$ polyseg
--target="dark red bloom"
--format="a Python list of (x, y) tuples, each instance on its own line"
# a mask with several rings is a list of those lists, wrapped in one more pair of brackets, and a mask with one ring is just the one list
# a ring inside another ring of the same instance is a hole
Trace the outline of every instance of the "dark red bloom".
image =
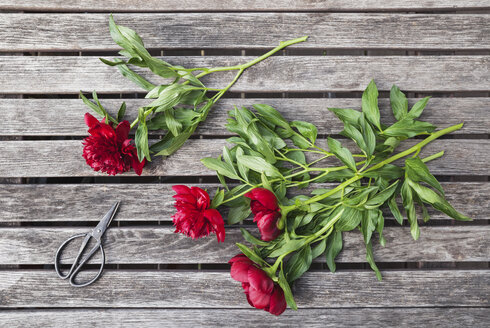
[(258, 309), (263, 309), (275, 315), (279, 315), (285, 311), (286, 307), (286, 302), (282, 288), (276, 283), (255, 263), (249, 259), (243, 254), (238, 254), (229, 261), (231, 268), (230, 272), (233, 279), (242, 282), (242, 287), (250, 305)]
[(215, 209), (210, 208), (210, 199), (207, 192), (198, 187), (189, 187), (182, 185), (176, 185), (171, 188), (178, 194), (172, 196), (176, 201), (174, 205), (178, 212), (172, 217), (174, 225), (176, 228), (175, 232), (179, 232), (194, 239), (197, 239), (208, 235), (212, 232), (216, 233), (218, 242), (223, 242), (225, 238), (224, 222), (220, 213)]
[(254, 215), (254, 222), (256, 222), (261, 234), (261, 239), (265, 241), (270, 241), (275, 239), (281, 232), (277, 226), (277, 222), (281, 215), (277, 200), (274, 194), (270, 191), (264, 188), (255, 188), (244, 195), (251, 199), (251, 210)]
[(141, 162), (138, 160), (137, 151), (134, 145), (130, 144), (132, 139), (128, 139), (130, 129), (130, 125), (128, 121), (123, 121), (114, 129), (111, 124), (105, 123), (105, 118), (99, 122), (95, 117), (88, 113), (85, 113), (85, 122), (89, 128), (88, 132), (91, 135), (83, 140), (83, 156), (88, 164), (96, 171), (106, 172), (110, 175), (114, 175), (128, 171), (133, 168), (137, 175), (141, 175), (143, 167), (146, 163), (145, 159)]

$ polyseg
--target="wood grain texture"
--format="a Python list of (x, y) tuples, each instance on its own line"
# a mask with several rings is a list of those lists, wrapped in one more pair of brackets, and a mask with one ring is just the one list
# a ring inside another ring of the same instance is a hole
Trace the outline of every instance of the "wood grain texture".
[[(83, 115), (91, 111), (80, 99), (0, 99), (0, 135), (9, 136), (87, 136), (87, 127), (84, 122)], [(215, 106), (205, 122), (201, 124), (197, 132), (199, 135), (228, 136), (232, 134), (225, 129), (227, 112), (235, 106), (245, 106), (249, 108), (254, 104), (268, 104), (276, 108), (289, 120), (299, 119), (315, 123), (320, 134), (338, 134), (343, 128), (341, 121), (334, 116), (327, 108), (361, 108), (361, 99), (337, 98), (291, 98), (287, 99), (275, 98), (252, 98), (248, 99), (222, 99)], [(432, 98), (420, 118), (442, 128), (464, 121), (464, 127), (452, 134), (487, 134), (490, 130), (490, 98)], [(101, 99), (102, 104), (112, 115), (116, 115), (122, 100), (127, 103), (127, 116), (124, 118), (131, 122), (137, 117), (137, 108), (149, 104), (147, 99)], [(379, 102), (382, 120), (388, 124), (395, 122), (388, 99), (381, 98)], [(410, 99), (408, 104), (412, 106), (418, 99)]]
[[(82, 156), (82, 142), (78, 140), (50, 140), (46, 141), (0, 141), (0, 177), (50, 177), (91, 176), (107, 176), (107, 174), (93, 171), (85, 162)], [(485, 139), (475, 140), (456, 140), (441, 139), (432, 142), (424, 148), (421, 153), (422, 158), (444, 150), (445, 154), (443, 158), (428, 163), (429, 168), (434, 175), (488, 175), (488, 165), (487, 161), (490, 156), (490, 140)], [(142, 176), (196, 176), (203, 175), (214, 176), (215, 172), (208, 169), (200, 163), (200, 159), (206, 157), (216, 157), (221, 154), (225, 141), (221, 139), (189, 139), (180, 150), (167, 159), (159, 157), (147, 164), (143, 170)], [(409, 140), (400, 146), (400, 151), (414, 145), (416, 140)], [(328, 159), (321, 162), (327, 165), (340, 165), (338, 161)], [(353, 143), (344, 142), (344, 144), (354, 150)], [(127, 172), (123, 175), (135, 176), (135, 172)], [(324, 145), (325, 141), (319, 141), (319, 145)]]
[[(108, 210), (108, 205), (118, 198), (122, 201), (115, 221), (172, 221), (171, 217), (174, 213), (173, 198), (174, 193), (168, 184), (77, 184), (43, 185), (28, 184), (30, 185), (0, 185), (0, 222), (53, 222), (62, 221), (67, 222), (98, 221), (103, 213)], [(480, 182), (461, 182), (459, 183), (442, 183), (447, 199), (455, 208), (476, 220), (487, 220), (490, 212), (490, 183)], [(213, 195), (218, 184), (196, 184)], [(448, 217), (438, 212), (431, 211), (431, 220), (449, 219)], [(318, 184), (313, 187), (322, 188), (332, 188), (335, 184)], [(309, 190), (302, 190), (301, 193), (307, 194)], [(27, 201), (30, 206), (25, 206)]]
[(162, 325), (169, 328), (192, 327), (219, 327), (232, 322), (234, 327), (240, 328), (259, 327), (309, 327), (318, 328), (329, 327), (333, 328), (346, 327), (366, 327), (370, 328), (387, 327), (465, 327), (481, 328), (487, 327), (489, 317), (488, 308), (389, 308), (385, 309), (371, 308), (358, 308), (344, 309), (331, 308), (327, 309), (302, 309), (298, 311), (287, 310), (279, 317), (273, 316), (266, 312), (253, 309), (123, 309), (99, 309), (37, 310), (3, 310), (0, 314), (0, 324), (11, 328), (38, 327), (77, 327), (81, 328), (113, 326), (116, 322), (118, 327), (127, 327), (152, 328)]
[[(226, 228), (226, 238), (224, 243), (218, 243), (214, 234), (206, 238), (195, 240), (186, 237), (182, 234), (176, 234), (173, 227), (113, 227), (107, 231), (104, 243), (107, 264), (163, 264), (226, 263), (239, 252), (234, 243), (245, 242), (237, 226)], [(481, 262), (490, 261), (490, 226), (479, 226), (431, 227), (421, 227), (420, 240), (414, 241), (411, 236), (409, 227), (388, 227), (382, 232), (386, 239), (386, 247), (382, 247), (375, 241), (374, 254), (377, 262), (448, 262), (452, 261), (465, 262)], [(72, 228), (44, 228), (30, 227), (28, 228), (0, 228), (0, 264), (5, 265), (53, 264), (53, 257), (56, 250), (62, 242), (72, 235), (90, 231), (90, 227)], [(342, 263), (365, 262), (366, 255), (362, 234), (358, 231), (344, 233), (344, 247), (337, 261)], [(64, 258), (73, 260), (77, 253), (81, 243), (81, 238), (66, 250)], [(259, 237), (257, 229), (248, 228), (255, 236)], [(100, 263), (99, 256), (95, 256), (91, 263)], [(325, 256), (320, 256), (316, 261), (325, 263)]]
[[(58, 278), (54, 271), (34, 270), (10, 271), (0, 271), (0, 308), (26, 307), (53, 308), (82, 307), (86, 308), (109, 307), (145, 308), (150, 307), (173, 308), (249, 308), (240, 283), (230, 279), (229, 272), (191, 271), (144, 271), (106, 270), (101, 278), (96, 284), (83, 288), (73, 288), (65, 281)], [(340, 271), (333, 274), (328, 272), (308, 272), (295, 283), (295, 298), (300, 309), (319, 307), (325, 308), (368, 307), (378, 308), (391, 307), (461, 307), (465, 306), (484, 307), (489, 306), (488, 287), (490, 280), (490, 271), (473, 270), (403, 271), (384, 271), (382, 283), (377, 281), (374, 273), (367, 271)]]
[(489, 8), (490, 4), (488, 0), (467, 0), (463, 1), (445, 0), (421, 0), (407, 1), (401, 0), (369, 1), (343, 0), (345, 1), (331, 0), (314, 1), (304, 0), (278, 0), (265, 2), (257, 0), (232, 0), (228, 1), (212, 0), (204, 2), (197, 0), (184, 0), (180, 1), (168, 0), (108, 0), (104, 1), (88, 0), (81, 3), (76, 0), (46, 0), (42, 1), (28, 0), (19, 1), (13, 0), (3, 0), (0, 4), (0, 9), (13, 10), (56, 11), (88, 12), (95, 11), (123, 12), (130, 11), (157, 11), (168, 12), (177, 11), (181, 12), (194, 11), (311, 11), (343, 11), (405, 10), (429, 11), (436, 9)]
[[(141, 36), (147, 48), (159, 48), (170, 49), (191, 48), (207, 49), (212, 48), (231, 48), (238, 49), (274, 47), (278, 42), (305, 35), (311, 36), (308, 41), (294, 46), (298, 48), (351, 48), (440, 49), (490, 49), (490, 16), (474, 14), (447, 15), (373, 14), (279, 13), (228, 13), (217, 15), (213, 13), (178, 14), (154, 14), (115, 14), (115, 22), (133, 29)], [(0, 14), (0, 51), (115, 50), (121, 49), (111, 38), (108, 31), (108, 14)]]
[[(404, 91), (420, 91), (424, 92), (441, 91), (490, 91), (490, 81), (488, 77), (490, 56), (302, 56), (275, 56), (248, 69), (230, 90), (238, 92), (290, 92), (363, 91), (371, 79), (376, 79), (379, 90), (389, 90), (394, 82)], [(88, 91), (95, 90), (100, 93), (109, 93), (140, 92), (144, 91), (125, 78), (121, 78), (117, 68), (108, 66), (93, 57), (77, 57), (43, 56), (39, 57), (17, 56), (1, 56), (0, 61), (0, 93), (10, 94), (21, 93), (26, 94), (39, 93), (52, 94), (77, 93), (81, 90)], [(235, 65), (249, 61), (254, 57), (200, 56), (202, 57), (164, 57), (168, 62), (186, 67), (211, 67)], [(224, 72), (207, 76), (203, 81), (209, 88), (222, 88), (233, 79), (235, 72)], [(155, 75), (135, 68), (154, 83), (164, 83), (164, 81), (155, 79)]]

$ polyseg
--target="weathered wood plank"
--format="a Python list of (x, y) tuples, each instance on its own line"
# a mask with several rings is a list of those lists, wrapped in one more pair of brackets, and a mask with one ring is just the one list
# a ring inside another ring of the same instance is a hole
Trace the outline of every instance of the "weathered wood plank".
[(360, 308), (342, 309), (332, 308), (330, 309), (302, 309), (296, 312), (288, 309), (279, 317), (272, 316), (266, 312), (252, 309), (123, 309), (111, 309), (89, 310), (85, 309), (53, 310), (3, 310), (0, 314), (0, 324), (11, 328), (38, 327), (77, 327), (81, 328), (111, 326), (115, 324), (119, 327), (132, 327), (136, 325), (140, 328), (153, 328), (160, 325), (167, 327), (217, 327), (227, 323), (233, 322), (233, 326), (238, 328), (259, 327), (322, 327), (373, 327), (470, 327), (479, 328), (487, 327), (489, 317), (488, 308), (391, 308), (384, 309), (372, 308)]
[[(389, 90), (394, 82), (404, 91), (426, 92), (439, 91), (490, 91), (490, 81), (488, 77), (490, 56), (376, 56), (372, 57), (360, 56), (275, 56), (248, 69), (231, 90), (239, 92), (289, 92), (362, 91), (373, 77), (377, 82), (379, 90)], [(57, 94), (96, 90), (101, 93), (142, 92), (144, 91), (125, 78), (121, 78), (117, 68), (105, 65), (93, 57), (63, 57), (57, 56), (51, 57), (5, 56), (0, 58), (0, 92), (6, 94), (17, 93), (30, 94), (34, 93)], [(196, 56), (198, 57), (165, 57), (168, 62), (188, 67), (211, 67), (235, 65), (249, 61), (253, 57)], [(233, 79), (235, 72), (223, 72), (218, 74), (208, 76), (203, 80), (209, 88), (222, 88)], [(141, 73), (155, 83), (163, 83), (163, 80), (156, 80), (154, 75), (145, 71)]]
[[(101, 215), (107, 211), (109, 204), (118, 198), (122, 202), (115, 221), (171, 221), (171, 217), (174, 213), (173, 198), (174, 193), (168, 184), (126, 184), (122, 185), (114, 184), (65, 184), (63, 185), (0, 185), (0, 222), (53, 222), (64, 221), (69, 222), (96, 221), (100, 220)], [(487, 220), (490, 212), (490, 183), (480, 182), (461, 182), (459, 183), (442, 183), (447, 198), (455, 208), (476, 220)], [(214, 184), (198, 185), (213, 194), (218, 185)], [(437, 212), (431, 212), (431, 220), (447, 219), (447, 217)], [(314, 187), (333, 188), (334, 184), (319, 184)], [(134, 197), (137, 193), (138, 197)]]
[(217, 11), (325, 11), (363, 11), (386, 10), (408, 10), (427, 11), (439, 9), (490, 8), (489, 0), (467, 0), (463, 1), (445, 0), (417, 0), (413, 1), (395, 0), (376, 1), (334, 0), (313, 1), (301, 0), (277, 0), (270, 2), (265, 2), (257, 0), (232, 0), (224, 2), (219, 0), (212, 0), (204, 2), (196, 0), (186, 0), (177, 2), (172, 0), (108, 0), (104, 1), (88, 0), (81, 3), (75, 0), (47, 0), (43, 1), (25, 0), (21, 2), (14, 0), (3, 0), (0, 5), (0, 9), (11, 10), (56, 11), (90, 12), (97, 11), (113, 11), (120, 12), (141, 11), (150, 12), (155, 11), (164, 12)]
[[(13, 271), (0, 271), (0, 308), (25, 307), (51, 308), (64, 307), (111, 307), (144, 308), (151, 307), (174, 308), (249, 308), (240, 284), (230, 278), (229, 272), (140, 271), (106, 270), (103, 276), (96, 284), (83, 288), (73, 288), (65, 281), (58, 278), (54, 271), (34, 270)], [(455, 270), (419, 271), (385, 271), (383, 282), (378, 282), (374, 274), (368, 271), (340, 271), (334, 274), (326, 272), (308, 272), (296, 282), (295, 297), (299, 308), (320, 308), (371, 307), (375, 308), (394, 307), (460, 307), (464, 306), (485, 307), (489, 306), (488, 289), (490, 282), (490, 270)]]
[[(104, 243), (106, 254), (106, 264), (159, 264), (225, 263), (239, 252), (235, 242), (244, 242), (238, 227), (227, 228), (225, 242), (218, 244), (214, 235), (198, 240), (193, 240), (181, 234), (173, 233), (174, 227), (114, 227), (107, 231)], [(461, 262), (490, 261), (490, 225), (478, 226), (432, 227), (422, 227), (419, 241), (414, 241), (411, 236), (409, 227), (386, 227), (383, 233), (386, 239), (386, 247), (382, 247), (375, 242), (374, 254), (377, 262), (445, 262), (456, 261)], [(52, 264), (54, 252), (64, 240), (75, 234), (87, 231), (91, 228), (40, 228), (30, 227), (28, 228), (0, 228), (0, 264), (9, 265)], [(342, 263), (357, 262), (365, 262), (366, 255), (362, 234), (358, 231), (344, 233), (344, 247), (337, 261)], [(66, 258), (74, 258), (82, 240), (67, 249)], [(325, 263), (325, 257), (321, 256), (316, 261)], [(101, 263), (96, 256), (91, 263)], [(259, 236), (256, 229), (250, 229), (254, 235)]]
[[(314, 13), (229, 13), (217, 15), (213, 13), (175, 14), (154, 14), (115, 14), (116, 21), (137, 31), (144, 41), (146, 47), (170, 49), (177, 48), (231, 48), (238, 49), (272, 47), (280, 41), (307, 35), (311, 36), (307, 42), (293, 46), (300, 48), (346, 48), (447, 49), (490, 49), (490, 19), (489, 15), (467, 14), (452, 15), (392, 14), (336, 14)], [(108, 32), (108, 14), (0, 14), (0, 51), (107, 50), (121, 49), (113, 41)]]
[[(1, 99), (0, 106), (0, 135), (13, 136), (87, 136), (87, 127), (84, 122), (83, 115), (91, 111), (80, 99)], [(232, 135), (225, 128), (227, 112), (235, 106), (245, 106), (249, 108), (254, 104), (264, 103), (272, 106), (279, 110), (289, 120), (299, 119), (316, 123), (320, 134), (338, 134), (343, 128), (343, 124), (326, 108), (361, 108), (361, 99), (354, 98), (291, 98), (287, 99), (275, 98), (254, 98), (252, 99), (223, 99), (214, 107), (205, 123), (201, 124), (197, 133), (201, 135), (212, 135), (227, 136)], [(430, 122), (439, 127), (444, 127), (465, 121), (464, 128), (453, 133), (456, 134), (487, 134), (490, 130), (490, 98), (432, 98), (426, 108), (421, 119)], [(102, 104), (115, 116), (122, 101), (127, 103), (127, 114), (125, 118), (131, 122), (137, 117), (137, 108), (150, 103), (145, 99), (102, 99)], [(388, 124), (393, 122), (393, 116), (388, 99), (381, 98), (379, 102), (382, 120)], [(409, 106), (414, 103), (419, 99), (409, 99)]]
[[(51, 140), (47, 141), (0, 141), (0, 177), (58, 177), (81, 176), (107, 176), (106, 174), (95, 172), (87, 165), (82, 157), (82, 142), (78, 140)], [(435, 141), (424, 147), (421, 153), (422, 157), (444, 150), (445, 154), (443, 159), (429, 162), (428, 165), (433, 174), (446, 175), (488, 175), (488, 165), (487, 161), (490, 156), (490, 140), (486, 139), (476, 140), (442, 140)], [(143, 171), (142, 176), (186, 176), (215, 175), (209, 170), (200, 163), (200, 159), (206, 157), (217, 157), (226, 143), (223, 139), (191, 139), (177, 152), (168, 159), (158, 158), (147, 164)], [(401, 150), (415, 144), (415, 140), (410, 140), (400, 147)], [(340, 165), (330, 158), (324, 161), (326, 165)], [(124, 175), (135, 176), (135, 172), (128, 172)], [(344, 142), (347, 147), (350, 143)]]

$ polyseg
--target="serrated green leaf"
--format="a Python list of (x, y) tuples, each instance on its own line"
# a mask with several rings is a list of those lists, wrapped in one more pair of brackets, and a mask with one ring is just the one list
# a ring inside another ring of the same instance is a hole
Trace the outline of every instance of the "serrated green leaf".
[(444, 196), (444, 191), (442, 187), (438, 181), (430, 172), (426, 165), (418, 156), (414, 158), (407, 158), (405, 161), (405, 169), (406, 173), (410, 180), (417, 182), (424, 182), (436, 189)]
[(408, 107), (408, 101), (404, 93), (400, 91), (400, 89), (395, 85), (393, 85), (390, 91), (390, 102), (393, 112), (394, 115), (397, 120), (401, 120), (403, 118), (407, 115)]
[(371, 80), (367, 87), (363, 93), (362, 98), (362, 110), (367, 120), (373, 124), (381, 130), (380, 118), (380, 114), (378, 106), (378, 91), (374, 80)]
[(431, 97), (425, 97), (416, 103), (415, 103), (408, 114), (408, 117), (413, 118), (418, 118), (422, 113), (426, 106), (428, 102)]
[(340, 142), (330, 137), (328, 137), (328, 145), (331, 152), (334, 153), (336, 157), (340, 159), (345, 165), (349, 167), (352, 171), (356, 172), (356, 165), (353, 157), (350, 151), (346, 148), (342, 147)]
[(264, 173), (267, 177), (277, 178), (282, 177), (281, 173), (274, 166), (269, 163), (264, 159), (260, 157), (247, 155), (237, 156), (237, 162), (239, 162), (246, 167), (250, 169), (259, 173)]
[[(342, 236), (342, 232), (338, 230), (334, 230), (327, 239), (326, 253), (326, 262), (331, 272), (335, 272), (336, 270), (336, 266), (335, 259), (338, 255), (342, 249), (343, 245)], [(345, 216), (345, 211), (344, 214)]]

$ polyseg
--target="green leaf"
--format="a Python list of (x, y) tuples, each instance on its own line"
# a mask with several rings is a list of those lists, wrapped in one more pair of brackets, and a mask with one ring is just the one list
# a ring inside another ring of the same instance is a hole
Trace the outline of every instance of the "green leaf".
[(397, 120), (401, 120), (403, 118), (407, 115), (408, 107), (408, 101), (404, 93), (400, 91), (400, 89), (395, 85), (393, 85), (390, 91), (390, 102), (393, 112), (394, 115)]
[(288, 261), (285, 266), (285, 269), (287, 281), (291, 283), (297, 279), (307, 271), (311, 265), (312, 261), (312, 254), (310, 245), (305, 245), (302, 249), (294, 254)]
[(367, 120), (373, 124), (381, 130), (380, 118), (380, 114), (378, 106), (378, 91), (374, 80), (371, 80), (367, 87), (363, 93), (362, 98), (362, 110)]
[(410, 180), (417, 182), (424, 182), (436, 189), (444, 196), (444, 191), (442, 187), (436, 178), (432, 175), (427, 167), (423, 161), (418, 157), (413, 158), (407, 158), (405, 161), (405, 169), (406, 173)]
[(466, 221), (471, 221), (472, 219), (460, 213), (453, 208), (445, 199), (445, 198), (435, 192), (429, 188), (423, 186), (411, 180), (407, 179), (408, 183), (415, 193), (419, 196), (422, 201), (431, 205), (436, 209), (457, 220)]
[(140, 162), (145, 158), (149, 161), (151, 161), (148, 142), (148, 131), (145, 120), (146, 118), (144, 114), (144, 109), (140, 107), (138, 118), (139, 116), (139, 122), (138, 127), (135, 134), (135, 145), (137, 149), (138, 158)]
[(420, 134), (433, 132), (435, 130), (435, 126), (427, 122), (417, 121), (412, 120), (414, 119), (409, 118), (405, 118), (395, 123), (383, 131), (384, 135), (392, 137), (399, 137), (410, 138)]
[(340, 159), (345, 165), (349, 167), (352, 171), (356, 172), (356, 165), (353, 157), (350, 151), (346, 148), (342, 147), (340, 142), (330, 137), (328, 137), (328, 145), (331, 152), (334, 153), (336, 157)]
[(384, 222), (384, 218), (382, 213), (379, 209), (378, 214), (377, 222), (376, 229), (376, 230), (378, 233), (381, 246), (385, 246), (386, 241), (383, 235)]
[(105, 117), (107, 116), (107, 113), (103, 107), (101, 108), (97, 105), (92, 102), (84, 96), (82, 92), (79, 93), (79, 94), (82, 100), (85, 104), (86, 105), (93, 110), (93, 111), (102, 116)]
[(391, 212), (397, 221), (401, 226), (403, 222), (403, 217), (396, 202), (395, 196), (394, 196), (389, 200), (388, 205), (389, 207)]
[(123, 120), (126, 110), (126, 104), (127, 103), (123, 102), (120, 107), (118, 111), (117, 118), (118, 122), (121, 122)]
[(240, 228), (241, 233), (245, 240), (252, 244), (262, 246), (267, 246), (270, 244), (257, 238), (252, 235), (246, 230), (244, 228)]
[(245, 202), (239, 206), (231, 207), (228, 213), (228, 224), (230, 225), (235, 224), (242, 221), (248, 217), (251, 213), (251, 211), (250, 206), (248, 202)]
[(215, 209), (223, 202), (224, 198), (224, 191), (222, 188), (221, 190), (218, 188), (215, 195), (212, 200), (211, 204), (211, 208), (213, 208)]
[(385, 201), (389, 199), (395, 192), (399, 182), (399, 180), (397, 180), (388, 187), (384, 189), (366, 202), (364, 206), (367, 208), (373, 207), (372, 208), (378, 207), (385, 203)]
[(252, 261), (260, 265), (267, 265), (265, 261), (257, 254), (251, 249), (244, 245), (240, 243), (236, 243), (237, 246), (245, 256), (246, 256)]
[[(249, 169), (245, 166), (239, 161), (237, 159), (237, 164), (239, 172), (242, 177), (245, 181), (248, 181), (248, 175)], [(244, 155), (244, 152), (242, 148), (238, 146), (237, 145), (236, 154), (236, 158), (240, 157)]]
[(238, 176), (238, 174), (234, 166), (232, 155), (229, 149), (225, 146), (223, 148), (223, 158), (224, 160), (232, 170), (233, 173)]
[(352, 125), (348, 123), (344, 123), (344, 129), (341, 133), (341, 135), (345, 136), (355, 141), (355, 142), (358, 146), (363, 152), (367, 153), (368, 149), (366, 143), (362, 134), (357, 128)]
[(158, 85), (151, 89), (145, 96), (145, 98), (148, 99), (158, 98), (160, 94), (161, 93), (162, 93), (164, 89), (165, 89), (170, 86), (168, 85)]
[(234, 168), (232, 167), (227, 163), (223, 162), (219, 159), (213, 158), (207, 157), (209, 158), (205, 158), (201, 159), (201, 162), (208, 168), (215, 171), (224, 176), (228, 177), (232, 179), (238, 180), (240, 179), (236, 173), (235, 172)]
[(312, 249), (312, 259), (314, 259), (316, 258), (325, 252), (326, 246), (326, 238), (318, 242)]
[(163, 139), (157, 142), (150, 147), (152, 151), (158, 152), (154, 156), (168, 156), (172, 154), (179, 149), (180, 149), (185, 142), (192, 134), (195, 131), (196, 125), (190, 127), (186, 130), (177, 136), (173, 136), (171, 133), (167, 133)]
[(335, 259), (342, 249), (343, 245), (342, 238), (342, 232), (338, 230), (334, 230), (327, 239), (327, 250), (325, 254), (326, 254), (326, 262), (331, 272), (335, 272), (336, 270), (336, 266)]
[(318, 131), (317, 130), (316, 126), (308, 122), (302, 121), (292, 121), (290, 126), (297, 128), (301, 135), (310, 140), (312, 144), (314, 144), (316, 140)]
[(416, 240), (419, 238), (420, 232), (417, 220), (416, 215), (413, 197), (412, 191), (408, 183), (409, 179), (405, 179), (401, 189), (401, 194), (403, 202), (404, 207), (407, 213), (407, 218), (410, 225), (411, 233), (414, 240)]
[(263, 172), (267, 177), (277, 178), (282, 177), (281, 173), (274, 166), (269, 163), (264, 159), (260, 157), (247, 155), (237, 156), (237, 162), (239, 162), (246, 167), (254, 171), (261, 173)]
[(295, 251), (299, 249), (305, 245), (305, 239), (293, 239), (283, 245), (277, 249), (273, 250), (269, 255), (269, 257), (274, 258), (279, 256), (285, 253), (290, 253)]
[(397, 166), (390, 164), (385, 164), (384, 166), (378, 169), (370, 171), (367, 171), (362, 175), (369, 178), (376, 178), (380, 177), (385, 179), (388, 180), (398, 179), (402, 177), (404, 173), (403, 169)]
[(272, 123), (285, 129), (290, 129), (290, 128), (289, 124), (279, 112), (271, 106), (263, 104), (254, 104), (253, 106), (261, 116), (262, 116), (268, 120)]
[[(142, 88), (148, 91), (152, 90), (156, 87), (155, 85), (148, 81), (138, 74), (131, 70), (128, 66), (124, 64), (121, 64), (117, 66), (117, 67), (121, 74), (128, 79)], [(113, 60), (118, 63), (123, 61), (117, 58)]]
[(178, 136), (180, 133), (182, 128), (182, 124), (178, 121), (175, 118), (173, 114), (174, 111), (172, 107), (164, 112), (164, 114), (166, 125), (168, 129), (174, 136)]
[(279, 277), (278, 281), (279, 285), (282, 289), (283, 290), (286, 301), (290, 308), (294, 310), (297, 310), (297, 306), (294, 300), (289, 284), (286, 279), (281, 264), (281, 269), (279, 273)]
[(428, 102), (431, 97), (426, 97), (416, 102), (418, 103), (415, 103), (408, 114), (408, 117), (413, 118), (418, 118), (422, 113), (426, 106)]
[(378, 210), (367, 210), (363, 212), (363, 213), (361, 221), (361, 231), (363, 234), (364, 240), (366, 244), (366, 245), (370, 242), (371, 238), (373, 232), (376, 228), (377, 223), (379, 214)]
[(362, 135), (366, 146), (363, 150), (369, 159), (373, 154), (375, 150), (376, 142), (376, 138), (373, 130), (371, 126), (366, 120), (363, 115), (359, 118), (359, 123), (361, 127), (362, 131)]
[(374, 260), (374, 255), (372, 249), (372, 243), (370, 240), (370, 242), (366, 244), (366, 259), (368, 263), (369, 263), (372, 270), (375, 271), (377, 279), (380, 281), (382, 281), (382, 277), (380, 272)]
[(360, 224), (362, 217), (362, 212), (359, 210), (355, 208), (351, 207), (342, 207), (344, 210), (342, 217), (337, 222), (335, 225), (335, 229), (339, 231), (350, 231), (354, 229)]
[(296, 146), (302, 149), (307, 149), (311, 146), (309, 142), (303, 137), (295, 134), (293, 134), (290, 138), (295, 146)]
[(359, 120), (359, 119), (362, 114), (362, 113), (356, 110), (352, 109), (329, 108), (328, 108), (328, 110), (334, 113), (344, 124), (347, 123), (357, 127)]

